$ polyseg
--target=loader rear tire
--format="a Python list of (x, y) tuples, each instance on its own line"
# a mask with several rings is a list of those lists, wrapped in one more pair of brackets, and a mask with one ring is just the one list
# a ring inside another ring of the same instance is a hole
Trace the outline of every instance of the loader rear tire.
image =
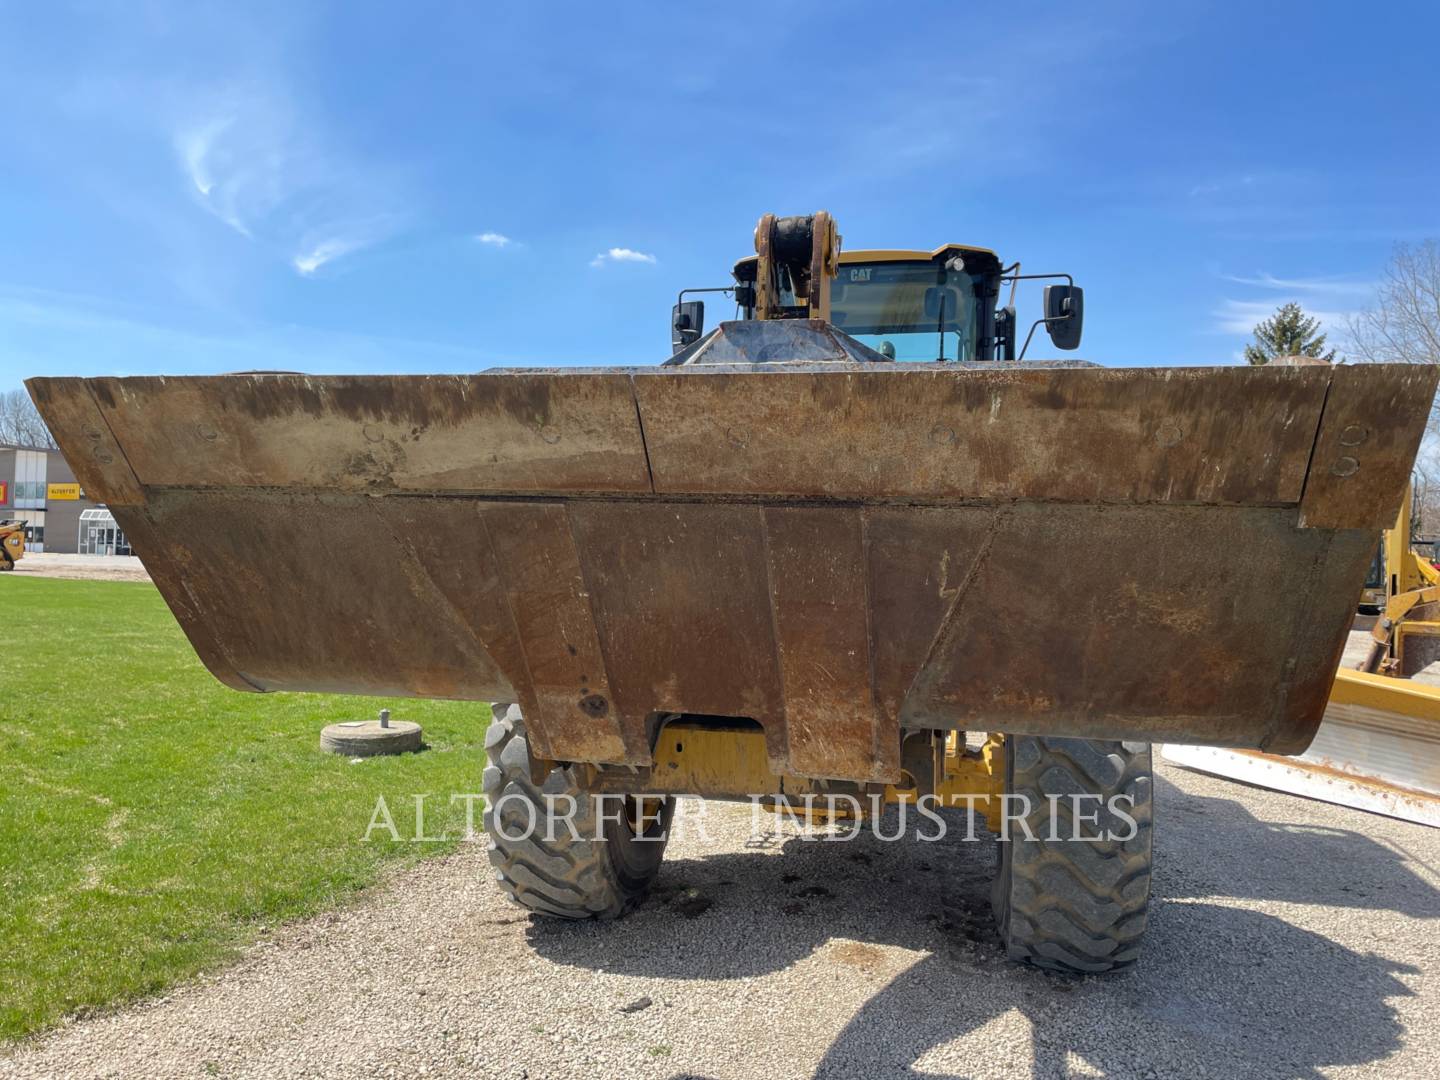
[[(1135, 963), (1146, 926), (1152, 867), (1152, 764), (1150, 743), (1010, 736), (1006, 740), (1006, 792), (1029, 798), (1028, 835), (1018, 816), (1008, 822), (1010, 839), (1000, 841), (1000, 864), (993, 888), (992, 903), (1002, 944), (1011, 960), (1069, 973), (1098, 973), (1120, 970)], [(1073, 795), (1092, 796), (1079, 804), (1087, 820), (1079, 835), (1115, 837), (1095, 840), (1051, 839), (1073, 836)], [(1122, 797), (1116, 804), (1135, 824), (1108, 810), (1114, 797)], [(1011, 812), (1018, 815), (1026, 804), (1011, 801)], [(1098, 809), (1098, 823), (1088, 817)]]
[[(502, 890), (517, 903), (535, 913), (567, 919), (613, 919), (625, 914), (644, 898), (661, 864), (674, 808), (674, 798), (646, 799), (651, 813), (645, 820), (637, 817), (638, 800), (627, 796), (623, 815), (613, 801), (606, 806), (610, 818), (598, 824), (596, 804), (579, 779), (581, 770), (571, 765), (553, 768), (539, 787), (533, 781), (523, 718), (519, 706), (496, 704), (485, 742), (487, 761), (482, 780), (488, 856)], [(573, 831), (560, 819), (573, 804)]]

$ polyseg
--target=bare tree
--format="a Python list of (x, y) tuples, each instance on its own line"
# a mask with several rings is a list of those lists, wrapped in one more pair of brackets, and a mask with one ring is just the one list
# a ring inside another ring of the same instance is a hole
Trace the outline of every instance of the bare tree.
[(1373, 306), (1348, 319), (1348, 329), (1356, 359), (1395, 364), (1440, 364), (1440, 241), (1428, 240), (1415, 246), (1397, 242)]
[(0, 443), (40, 448), (55, 448), (56, 444), (26, 391), (17, 389), (0, 393)]
[(1440, 449), (1431, 440), (1421, 447), (1412, 472), (1413, 497), (1412, 510), (1412, 536), (1440, 537)]
[(1378, 286), (1376, 305), (1348, 319), (1348, 330), (1357, 358), (1375, 362), (1440, 363), (1440, 241), (1428, 240), (1418, 245), (1398, 244)]
[[(1375, 362), (1440, 364), (1440, 242), (1431, 239), (1417, 245), (1397, 244), (1379, 285), (1374, 305), (1347, 320), (1348, 349), (1355, 360)], [(1440, 410), (1432, 404), (1431, 431), (1440, 430)]]

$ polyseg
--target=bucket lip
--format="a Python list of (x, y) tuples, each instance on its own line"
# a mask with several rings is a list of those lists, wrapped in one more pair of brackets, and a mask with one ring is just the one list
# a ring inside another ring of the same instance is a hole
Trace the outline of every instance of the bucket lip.
[[(1440, 372), (1420, 365), (1184, 368), (1059, 366), (780, 361), (667, 367), (495, 369), (479, 374), (41, 378), (27, 384), (83, 487), (110, 505), (144, 505), (150, 493), (179, 488), (290, 488), (340, 492), (564, 498), (614, 495), (940, 502), (1038, 501), (1298, 506), (1300, 528), (1380, 529), (1393, 522)], [(822, 321), (723, 324), (779, 345), (820, 334), (827, 343), (844, 338)]]

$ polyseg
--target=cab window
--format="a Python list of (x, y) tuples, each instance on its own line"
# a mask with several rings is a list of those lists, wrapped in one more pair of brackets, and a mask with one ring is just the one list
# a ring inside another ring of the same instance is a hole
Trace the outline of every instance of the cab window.
[(842, 264), (831, 290), (831, 321), (842, 330), (876, 350), (898, 361), (974, 360), (979, 330), (979, 303), (977, 297), (978, 276), (964, 271), (948, 270), (932, 261), (920, 263), (888, 262)]

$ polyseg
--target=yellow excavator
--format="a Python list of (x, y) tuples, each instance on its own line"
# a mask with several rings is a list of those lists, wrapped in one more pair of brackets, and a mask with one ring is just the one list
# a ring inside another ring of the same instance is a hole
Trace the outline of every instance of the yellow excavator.
[[(935, 803), (983, 815), (1000, 837), (993, 898), (998, 938), (1012, 959), (1066, 971), (1114, 971), (1136, 961), (1146, 924), (1151, 872), (1151, 742), (1184, 742), (1299, 754), (1319, 727), (1376, 539), (1398, 512), (1437, 382), (1435, 368), (1399, 365), (1110, 369), (1082, 363), (1025, 361), (1013, 299), (1021, 269), (980, 247), (844, 252), (832, 218), (765, 216), (728, 286), (741, 315), (706, 332), (700, 301), (678, 297), (669, 360), (655, 367), (502, 369), (461, 376), (240, 376), (29, 380), (30, 392), (85, 489), (110, 507), (206, 666), (235, 690), (368, 693), (494, 702), (482, 785), (490, 857), (501, 888), (532, 913), (576, 919), (618, 917), (642, 901), (659, 868), (678, 794), (784, 805), (819, 798), (896, 809)], [(1038, 327), (1062, 350), (1079, 345), (1084, 295), (1063, 275), (1049, 276)]]
[(19, 520), (0, 521), (0, 571), (12, 571), (16, 563), (24, 554), (26, 522)]
[(1216, 775), (1440, 827), (1440, 664), (1440, 571), (1412, 546), (1412, 501), (1408, 489), (1394, 524), (1384, 532), (1361, 594), (1358, 618), (1338, 670), (1323, 720), (1309, 748), (1297, 757), (1281, 757), (1256, 751), (1167, 744), (1166, 759)]

